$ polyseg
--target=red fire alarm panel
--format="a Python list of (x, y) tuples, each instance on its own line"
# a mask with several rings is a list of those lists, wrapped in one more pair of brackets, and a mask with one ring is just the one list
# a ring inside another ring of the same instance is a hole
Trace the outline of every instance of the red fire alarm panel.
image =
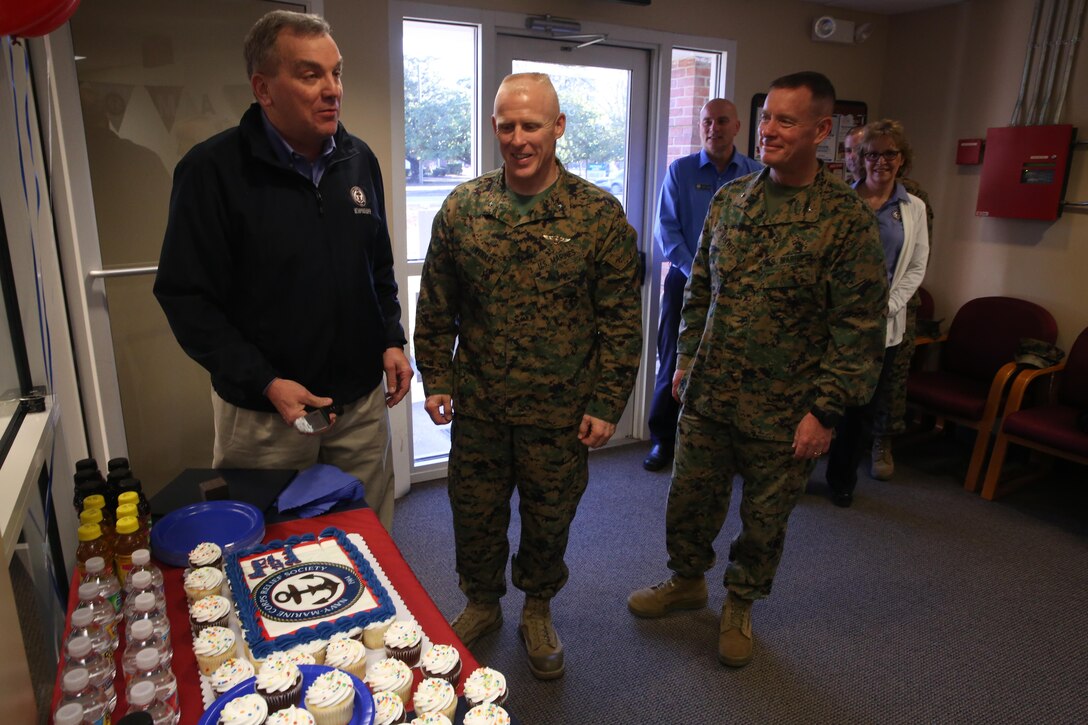
[(982, 154), (984, 143), (984, 139), (978, 138), (972, 139), (963, 139), (959, 140), (957, 149), (956, 162), (957, 165), (976, 165), (982, 163)]
[(980, 181), (976, 212), (976, 216), (1045, 220), (1052, 221), (1061, 215), (1076, 129), (1072, 125), (1061, 125), (1005, 127), (987, 129), (986, 150)]

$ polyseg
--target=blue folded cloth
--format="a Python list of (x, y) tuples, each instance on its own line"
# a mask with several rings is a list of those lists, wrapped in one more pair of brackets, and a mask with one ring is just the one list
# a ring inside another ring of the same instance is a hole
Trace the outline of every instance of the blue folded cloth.
[(315, 464), (299, 472), (292, 481), (280, 494), (277, 500), (277, 508), (280, 513), (290, 512), (300, 518), (309, 518), (325, 513), (340, 501), (355, 501), (364, 497), (364, 486), (358, 479), (335, 466), (324, 464)]

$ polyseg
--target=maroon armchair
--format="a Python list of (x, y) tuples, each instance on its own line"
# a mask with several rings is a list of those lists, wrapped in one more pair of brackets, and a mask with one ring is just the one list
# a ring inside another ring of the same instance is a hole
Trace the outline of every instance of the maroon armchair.
[(936, 370), (917, 370), (909, 373), (907, 383), (907, 405), (937, 419), (939, 428), (949, 421), (978, 430), (964, 486), (969, 491), (976, 490), (990, 440), (990, 436), (1006, 390), (1017, 368), (1014, 360), (1020, 338), (1028, 337), (1054, 343), (1057, 336), (1057, 325), (1052, 315), (1044, 308), (1034, 303), (1010, 297), (983, 297), (966, 302), (956, 314), (946, 335), (939, 340), (942, 344)]
[[(1088, 466), (1088, 431), (1083, 427), (1085, 418), (1088, 414), (1088, 327), (1076, 339), (1068, 357), (1063, 363), (1042, 369), (1022, 371), (1014, 381), (987, 470), (982, 491), (983, 499), (994, 500), (999, 494), (999, 481), (1008, 445), (1013, 443)], [(1035, 381), (1051, 383), (1045, 404), (1025, 408), (1025, 395)]]

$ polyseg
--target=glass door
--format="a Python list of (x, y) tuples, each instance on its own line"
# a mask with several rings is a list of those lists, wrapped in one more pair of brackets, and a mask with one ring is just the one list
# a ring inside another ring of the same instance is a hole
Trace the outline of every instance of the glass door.
[[(640, 250), (650, 259), (652, 244), (652, 229), (642, 227), (647, 196), (645, 168), (646, 162), (650, 57), (649, 50), (610, 46), (597, 42), (586, 43), (587, 39), (546, 39), (500, 34), (497, 45), (495, 88), (507, 73), (542, 72), (550, 76), (559, 96), (561, 109), (567, 116), (566, 132), (558, 143), (557, 156), (566, 168), (612, 193), (621, 201), (631, 224), (638, 232)], [(629, 402), (609, 445), (615, 445), (635, 436), (632, 406)]]

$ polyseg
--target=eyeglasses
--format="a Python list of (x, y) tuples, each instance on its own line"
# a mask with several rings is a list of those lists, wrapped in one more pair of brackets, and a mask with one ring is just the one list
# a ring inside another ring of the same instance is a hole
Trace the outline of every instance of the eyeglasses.
[(876, 163), (875, 162), (882, 158), (889, 163), (894, 161), (901, 153), (899, 150), (889, 150), (882, 152), (866, 152), (863, 157), (868, 161)]

